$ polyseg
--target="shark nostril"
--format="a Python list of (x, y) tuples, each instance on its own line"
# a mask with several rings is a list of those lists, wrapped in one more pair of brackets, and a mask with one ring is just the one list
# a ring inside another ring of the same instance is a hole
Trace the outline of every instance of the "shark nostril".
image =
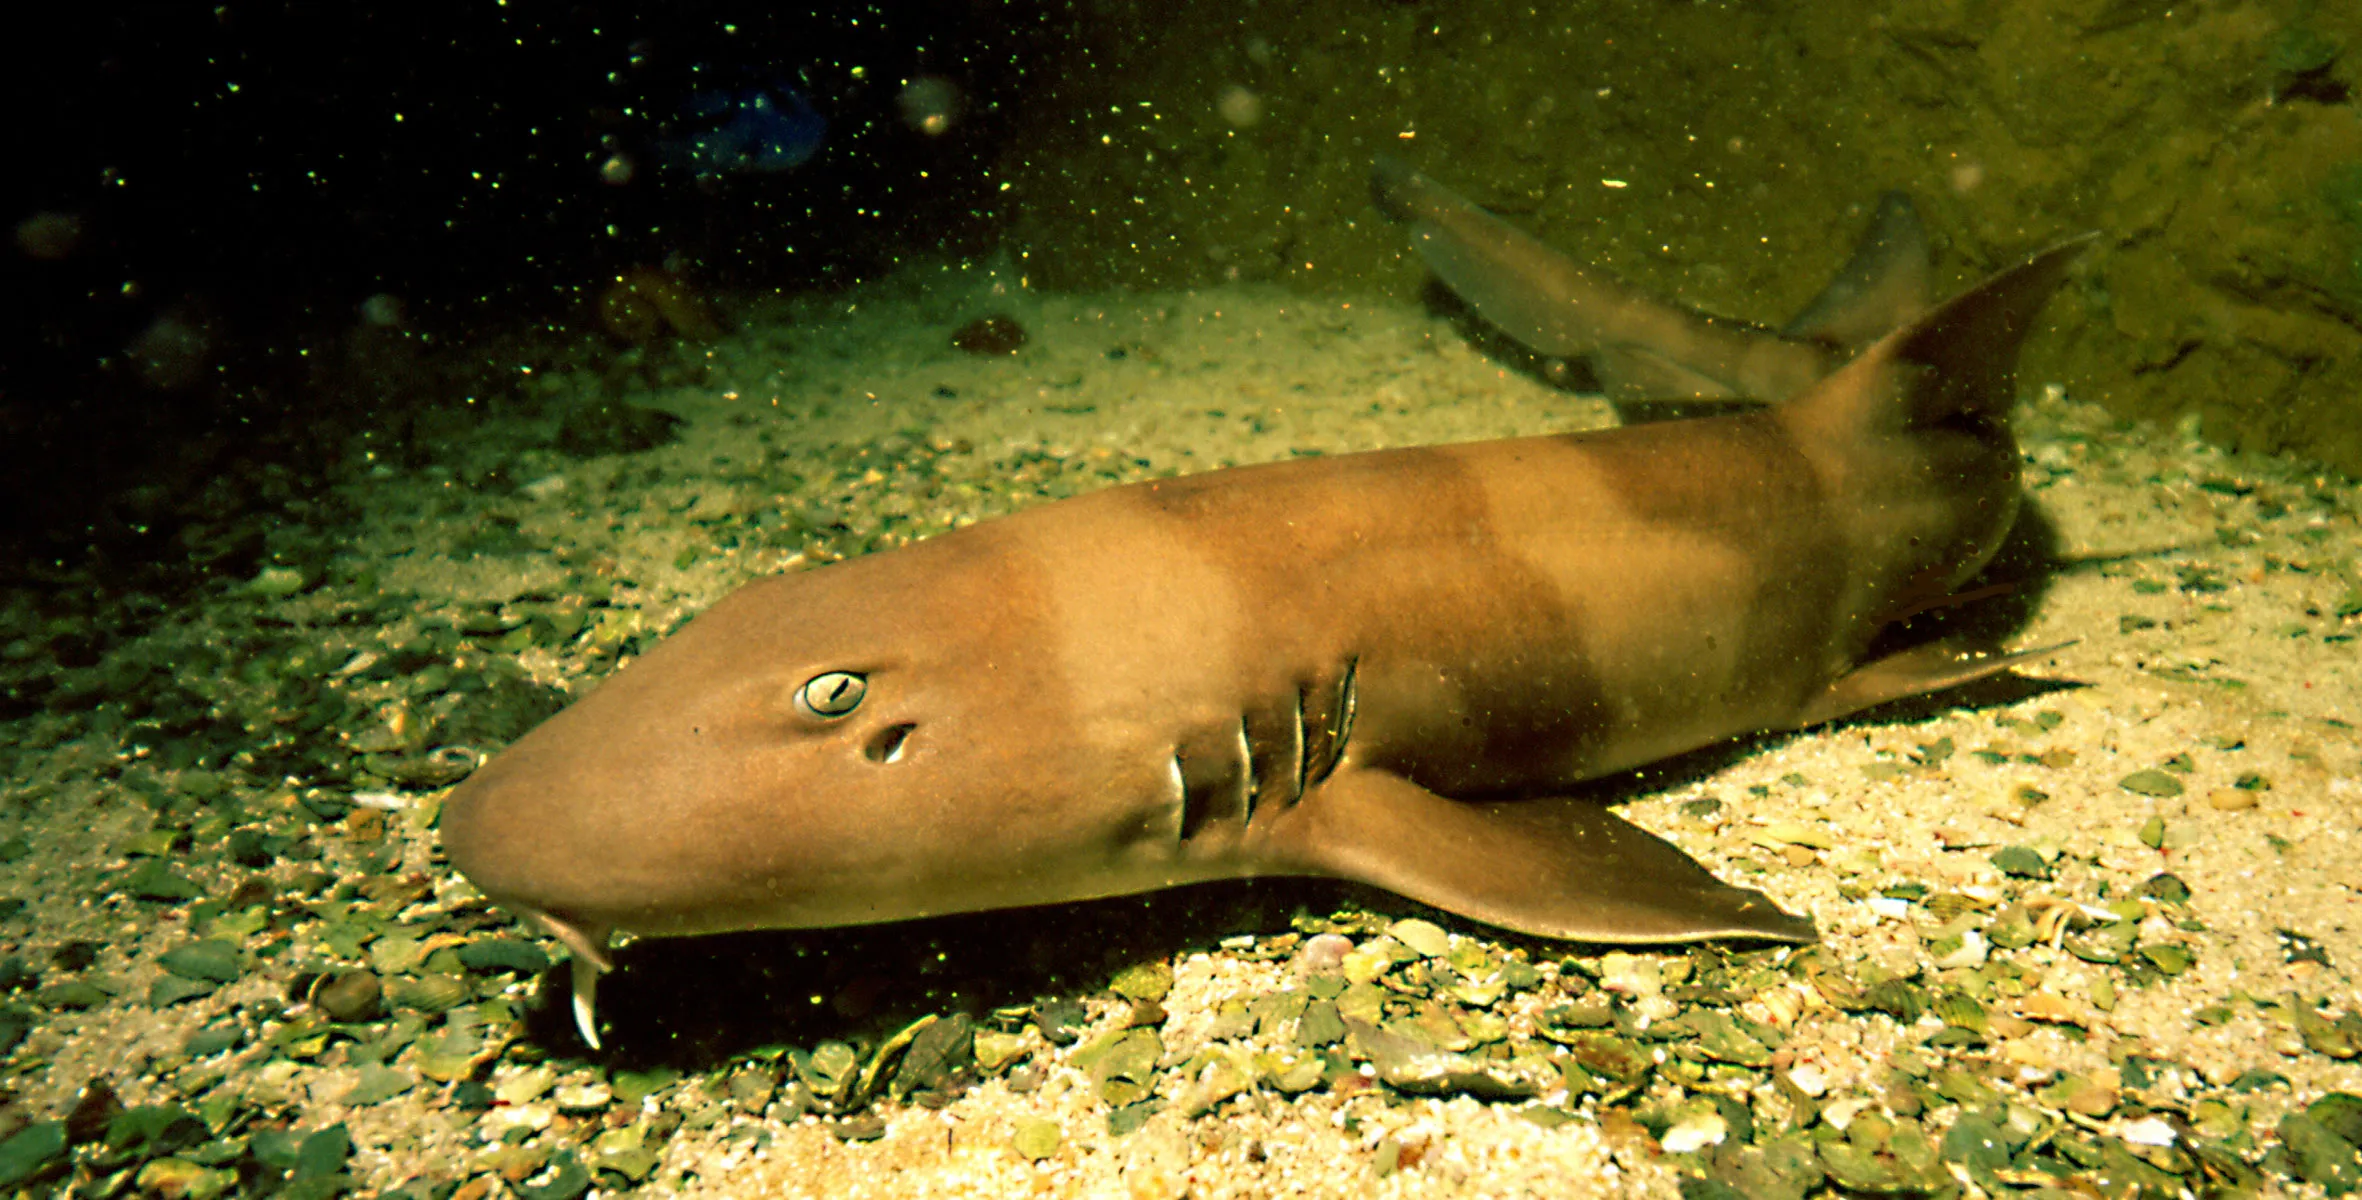
[(899, 761), (909, 737), (915, 729), (915, 724), (904, 723), (891, 726), (874, 735), (864, 747), (864, 756), (871, 761), (880, 764), (889, 764)]

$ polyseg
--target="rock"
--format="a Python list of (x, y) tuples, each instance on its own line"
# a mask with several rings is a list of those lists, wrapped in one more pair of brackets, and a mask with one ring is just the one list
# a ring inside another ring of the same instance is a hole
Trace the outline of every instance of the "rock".
[(1062, 1131), (1056, 1122), (1038, 1117), (1027, 1116), (1016, 1119), (1012, 1132), (1011, 1146), (1019, 1155), (1036, 1162), (1049, 1158), (1057, 1152), (1063, 1141)]
[(553, 1098), (559, 1110), (566, 1114), (580, 1115), (602, 1111), (612, 1103), (614, 1095), (608, 1084), (595, 1080), (563, 1083), (554, 1089)]
[(851, 1046), (839, 1041), (824, 1041), (815, 1047), (809, 1056), (795, 1059), (798, 1074), (815, 1095), (832, 1101), (843, 1093), (857, 1078), (859, 1062)]
[(1727, 1123), (1717, 1111), (1699, 1111), (1687, 1114), (1669, 1127), (1661, 1140), (1662, 1149), (1669, 1154), (1688, 1154), (1721, 1145), (1729, 1135)]
[(1073, 1052), (1071, 1063), (1089, 1074), (1097, 1086), (1100, 1097), (1111, 1107), (1119, 1108), (1147, 1097), (1153, 1090), (1155, 1069), (1163, 1053), (1163, 1043), (1153, 1029), (1135, 1028), (1114, 1031)]
[(188, 879), (164, 860), (150, 858), (121, 878), (119, 885), (124, 891), (140, 899), (167, 903), (194, 900), (204, 895), (204, 889)]
[(1023, 1037), (992, 1030), (977, 1030), (974, 1036), (973, 1049), (976, 1065), (986, 1073), (995, 1073), (1006, 1067), (1024, 1052), (1026, 1043)]
[(2051, 867), (2036, 850), (2022, 845), (2009, 845), (1989, 855), (1989, 860), (1996, 869), (2011, 877), (2032, 880), (2046, 880), (2052, 877)]
[(1236, 1058), (1236, 1052), (1215, 1054), (1200, 1070), (1197, 1076), (1182, 1093), (1178, 1102), (1184, 1117), (1194, 1118), (1209, 1112), (1224, 1101), (1248, 1091), (1254, 1085), (1255, 1075)]
[(550, 968), (551, 962), (546, 953), (530, 943), (510, 938), (482, 938), (460, 947), (457, 952), (460, 962), (472, 970), (488, 972), (508, 971), (527, 976), (537, 975)]
[(2331, 1196), (2362, 1190), (2362, 1155), (2354, 1144), (2337, 1135), (2321, 1122), (2302, 1114), (2291, 1114), (2282, 1119), (2278, 1127), (2279, 1136), (2289, 1155), (2298, 1178), (2321, 1186)]
[(2362, 1096), (2334, 1091), (2324, 1096), (2307, 1107), (2303, 1115), (2317, 1122), (2348, 1142), (2362, 1146)]
[(1334, 933), (1321, 933), (1308, 938), (1297, 951), (1293, 965), (1299, 973), (1310, 975), (1330, 974), (1341, 970), (1346, 955), (1352, 951), (1353, 945), (1349, 938)]
[(1395, 922), (1386, 929), (1388, 934), (1421, 956), (1428, 958), (1441, 958), (1448, 954), (1451, 947), (1449, 934), (1434, 923), (1415, 918), (1408, 918)]
[(92, 1008), (105, 1003), (109, 997), (107, 992), (86, 981), (74, 980), (42, 988), (33, 997), (35, 1002), (47, 1008), (61, 1010), (80, 1010)]
[(403, 1007), (430, 1014), (439, 1014), (466, 1003), (473, 994), (464, 980), (452, 975), (434, 973), (396, 984), (392, 993), (393, 1002)]
[(140, 1168), (134, 1182), (141, 1194), (175, 1200), (207, 1200), (227, 1194), (238, 1184), (236, 1171), (211, 1169), (178, 1157), (151, 1160)]
[(150, 1007), (162, 1009), (189, 1000), (210, 996), (219, 989), (219, 985), (210, 981), (166, 977), (157, 980), (152, 984), (148, 994), (147, 1001)]
[(1481, 1059), (1436, 1049), (1412, 1038), (1347, 1018), (1345, 1023), (1356, 1047), (1370, 1060), (1381, 1081), (1398, 1090), (1414, 1094), (1443, 1096), (1464, 1094), (1484, 1099), (1529, 1099), (1559, 1087), (1562, 1075), (1548, 1059), (1533, 1058), (1503, 1060)]
[(1347, 1029), (1340, 1015), (1337, 1004), (1333, 1001), (1319, 1000), (1307, 1004), (1298, 1026), (1296, 1041), (1300, 1047), (1312, 1048), (1331, 1044), (1340, 1040), (1346, 1035)]
[(416, 1078), (411, 1072), (381, 1064), (371, 1064), (362, 1068), (354, 1084), (339, 1098), (339, 1102), (349, 1106), (360, 1107), (379, 1104), (403, 1094), (415, 1086)]
[(369, 971), (356, 969), (325, 976), (312, 989), (311, 1002), (330, 1018), (341, 1023), (356, 1023), (374, 1020), (383, 1013), (383, 991), (378, 977)]
[(35, 1176), (64, 1157), (67, 1147), (65, 1123), (52, 1121), (30, 1124), (0, 1143), (0, 1186), (12, 1187)]
[(1082, 1026), (1087, 1022), (1087, 1014), (1080, 1003), (1067, 998), (1048, 998), (1034, 1005), (1030, 1016), (1044, 1037), (1055, 1045), (1065, 1046), (1074, 1044), (1079, 1038)]
[(1164, 962), (1157, 961), (1133, 965), (1118, 973), (1110, 984), (1110, 990), (1136, 1003), (1153, 1004), (1160, 1003), (1170, 991), (1173, 981), (1172, 968)]

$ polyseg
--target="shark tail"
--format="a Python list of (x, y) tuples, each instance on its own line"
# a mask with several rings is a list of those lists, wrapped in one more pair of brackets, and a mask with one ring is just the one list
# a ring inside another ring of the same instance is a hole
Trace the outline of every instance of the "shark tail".
[(1845, 357), (1926, 311), (1929, 282), (1927, 235), (1908, 197), (1888, 192), (1849, 262), (1799, 315), (1780, 331), (1705, 315), (1647, 296), (1599, 269), (1582, 265), (1391, 156), (1379, 155), (1369, 177), (1373, 202), (1386, 216), (1409, 227), (1411, 246), (1432, 273), (1483, 319), (1537, 355), (1587, 358), (1601, 386), (1629, 422), (1687, 413), (1683, 406), (1775, 403), (1799, 394)]
[(1439, 207), (1432, 194), (1432, 183), (1399, 158), (1383, 153), (1375, 157), (1370, 181), (1372, 201), (1389, 219), (1399, 222), (1414, 221), (1430, 215)]

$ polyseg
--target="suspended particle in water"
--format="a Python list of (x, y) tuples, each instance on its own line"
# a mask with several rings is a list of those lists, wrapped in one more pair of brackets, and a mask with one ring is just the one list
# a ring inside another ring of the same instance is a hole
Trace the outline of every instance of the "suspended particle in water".
[(630, 156), (617, 152), (604, 160), (599, 167), (599, 175), (602, 181), (610, 185), (622, 185), (630, 183), (636, 173), (636, 167)]
[(1242, 86), (1233, 85), (1224, 89), (1217, 98), (1217, 110), (1228, 123), (1237, 128), (1248, 128), (1258, 123), (1262, 114), (1262, 101), (1256, 93)]
[(41, 211), (26, 217), (17, 224), (14, 231), (15, 241), (21, 252), (35, 259), (47, 261), (62, 260), (71, 254), (81, 240), (84, 223), (79, 215), (53, 211)]
[(173, 390), (195, 382), (212, 348), (213, 337), (209, 322), (193, 312), (176, 310), (159, 316), (126, 346), (132, 364), (142, 381), (159, 390)]
[(962, 105), (960, 89), (950, 80), (937, 76), (920, 76), (905, 82), (897, 96), (897, 104), (904, 123), (917, 132), (930, 136), (938, 136), (948, 131), (960, 116)]
[(379, 292), (366, 298), (359, 306), (359, 313), (364, 322), (376, 328), (396, 328), (404, 323), (404, 305), (400, 298), (390, 293)]

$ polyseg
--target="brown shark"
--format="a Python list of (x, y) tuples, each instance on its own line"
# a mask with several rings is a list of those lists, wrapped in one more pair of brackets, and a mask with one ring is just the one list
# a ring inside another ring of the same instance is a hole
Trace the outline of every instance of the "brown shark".
[(1122, 894), (1222, 878), (1305, 874), (1358, 880), (1512, 931), (1581, 941), (1810, 940), (1814, 928), (1573, 791), (1580, 782), (1753, 731), (1797, 728), (2001, 671), (2024, 655), (1971, 656), (1941, 643), (1871, 659), (1881, 629), (1950, 595), (1994, 554), (2018, 507), (2017, 450), (2005, 424), (2019, 342), (2082, 242), (2045, 251), (1906, 323), (1771, 409), (1597, 432), (1316, 458), (1136, 484), (1058, 502), (891, 551), (747, 584), (486, 765), (448, 797), (441, 824), (449, 857), (486, 895), (562, 937), (575, 951), (575, 1016), (595, 1047), (591, 994), (611, 933), (686, 935), (755, 928), (838, 926)]

